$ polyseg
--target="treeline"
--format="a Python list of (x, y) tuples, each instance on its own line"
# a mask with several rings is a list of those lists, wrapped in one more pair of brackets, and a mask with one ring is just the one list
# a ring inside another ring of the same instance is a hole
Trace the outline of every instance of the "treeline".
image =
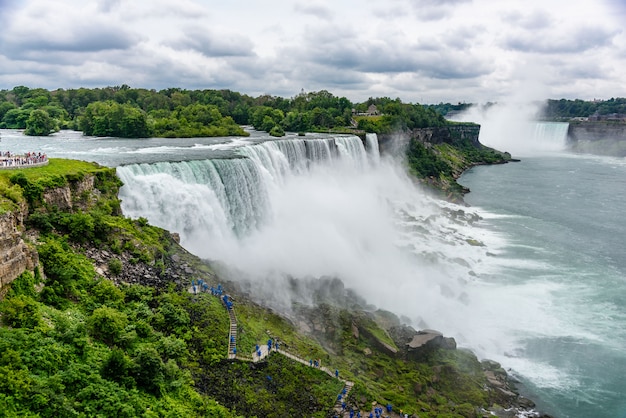
[[(0, 128), (24, 129), (26, 135), (45, 135), (63, 129), (82, 130), (86, 135), (128, 137), (185, 137), (247, 135), (240, 125), (252, 125), (256, 129), (266, 131), (276, 136), (283, 136), (285, 131), (297, 132), (316, 131), (326, 132), (330, 130), (344, 132), (358, 129), (368, 132), (386, 133), (395, 130), (444, 125), (447, 121), (434, 110), (418, 104), (403, 103), (400, 99), (371, 98), (361, 103), (354, 103), (344, 97), (338, 97), (325, 90), (317, 92), (303, 92), (290, 99), (267, 95), (253, 97), (228, 90), (189, 90), (174, 88), (159, 90), (137, 89), (124, 85), (112, 87), (89, 89), (50, 90), (17, 86), (10, 90), (0, 90)], [(367, 112), (372, 105), (376, 106), (376, 112)]]
[(475, 105), (471, 103), (460, 102), (456, 104), (446, 103), (441, 102), (438, 104), (434, 104), (428, 105), (428, 108), (431, 109), (444, 116), (448, 115), (450, 113), (459, 113), (469, 109), (471, 107)]
[(554, 100), (548, 100), (542, 116), (549, 119), (560, 118), (587, 117), (595, 115), (626, 114), (626, 98), (610, 98), (612, 99), (600, 101), (584, 101), (579, 99), (571, 100), (566, 99)]

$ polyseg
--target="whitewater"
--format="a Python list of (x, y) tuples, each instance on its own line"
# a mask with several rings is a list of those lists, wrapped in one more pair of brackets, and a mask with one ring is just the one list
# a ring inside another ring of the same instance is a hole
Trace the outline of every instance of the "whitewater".
[[(182, 246), (219, 267), (222, 273), (247, 285), (255, 297), (286, 311), (292, 302), (311, 303), (307, 295), (287, 291), (286, 278), (338, 278), (367, 301), (366, 309), (382, 308), (394, 312), (416, 328), (436, 328), (482, 357), (499, 361), (523, 382), (529, 396), (544, 410), (556, 416), (581, 416), (616, 417), (624, 416), (624, 388), (615, 375), (626, 365), (622, 353), (625, 314), (616, 296), (623, 288), (626, 269), (616, 265), (606, 270), (606, 248), (591, 249), (591, 244), (605, 242), (601, 236), (590, 240), (584, 233), (570, 240), (576, 225), (557, 225), (564, 212), (613, 213), (626, 202), (598, 200), (595, 206), (578, 209), (585, 196), (556, 195), (544, 186), (554, 184), (551, 174), (572, 179), (570, 190), (582, 182), (569, 172), (579, 172), (582, 177), (603, 167), (621, 167), (618, 161), (567, 156), (551, 138), (562, 135), (563, 125), (535, 126), (531, 133), (535, 146), (548, 141), (550, 156), (525, 158), (519, 163), (473, 169), (460, 180), (473, 190), (467, 197), (470, 208), (435, 200), (419, 189), (405, 171), (401, 161), (379, 154), (375, 136), (369, 135), (365, 144), (355, 136), (310, 135), (276, 140), (255, 131), (249, 138), (215, 138), (130, 140), (86, 138), (76, 133), (62, 132), (50, 138), (28, 138), (15, 131), (2, 131), (2, 144), (14, 152), (42, 150), (50, 157), (77, 158), (116, 167), (125, 186), (119, 191), (125, 216), (148, 218), (151, 223), (180, 234)], [(619, 168), (598, 175), (616, 190), (624, 178)], [(559, 236), (558, 243), (577, 244), (582, 251), (567, 253), (546, 238)], [(609, 243), (617, 259), (625, 244), (618, 237)], [(612, 299), (593, 286), (597, 282), (616, 290)], [(594, 221), (583, 231), (592, 231), (606, 220), (587, 216)], [(549, 169), (557, 164), (565, 164), (562, 172)], [(607, 226), (621, 238), (619, 226)], [(554, 216), (550, 219), (545, 210), (548, 202)], [(522, 181), (531, 178), (537, 181), (527, 184)]]

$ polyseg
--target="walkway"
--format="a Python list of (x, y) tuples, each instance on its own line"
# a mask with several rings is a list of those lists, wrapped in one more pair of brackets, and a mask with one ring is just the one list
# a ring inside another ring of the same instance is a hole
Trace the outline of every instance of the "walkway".
[[(280, 354), (292, 360), (308, 366), (317, 368), (332, 377), (335, 377), (343, 382), (344, 386), (342, 390), (338, 395), (333, 410), (337, 416), (349, 413), (345, 408), (345, 401), (354, 384), (353, 382), (340, 378), (336, 374), (336, 370), (332, 370), (318, 365), (317, 360), (313, 366), (311, 360), (306, 360), (294, 354), (281, 350), (274, 340), (270, 340), (267, 345), (257, 345), (257, 349), (253, 352), (251, 357), (245, 357), (238, 353), (236, 346), (238, 325), (234, 309), (233, 300), (230, 296), (225, 294), (221, 284), (216, 288), (210, 287), (210, 293), (220, 298), (228, 313), (230, 322), (229, 329), (227, 358), (234, 360), (258, 362), (268, 357), (271, 352)], [(207, 291), (208, 287), (201, 279), (196, 284), (192, 279), (192, 285), (188, 292), (196, 294), (200, 291)]]

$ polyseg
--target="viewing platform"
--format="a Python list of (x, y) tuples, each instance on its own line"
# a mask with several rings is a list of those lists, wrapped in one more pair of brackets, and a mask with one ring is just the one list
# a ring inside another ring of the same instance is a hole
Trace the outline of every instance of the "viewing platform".
[(0, 170), (5, 170), (38, 167), (47, 165), (49, 162), (46, 154), (31, 152), (24, 154), (13, 154), (7, 151), (8, 152), (0, 152)]

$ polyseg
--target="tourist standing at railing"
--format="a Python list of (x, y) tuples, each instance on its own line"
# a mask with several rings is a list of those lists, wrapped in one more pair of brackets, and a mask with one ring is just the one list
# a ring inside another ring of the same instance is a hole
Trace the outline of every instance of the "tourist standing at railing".
[(13, 154), (9, 151), (4, 152), (0, 151), (0, 166), (9, 167), (25, 166), (39, 164), (47, 162), (47, 158), (46, 154), (31, 152), (29, 152), (23, 155), (17, 155)]

